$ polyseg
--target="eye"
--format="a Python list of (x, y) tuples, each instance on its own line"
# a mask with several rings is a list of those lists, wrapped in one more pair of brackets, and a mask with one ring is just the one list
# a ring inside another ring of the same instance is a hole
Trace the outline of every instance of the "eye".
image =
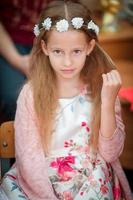
[(57, 49), (52, 51), (54, 52), (53, 53), (57, 55), (61, 55), (62, 53), (62, 51)]
[(82, 52), (81, 50), (77, 49), (75, 51), (74, 49), (74, 54), (78, 55), (79, 54)]

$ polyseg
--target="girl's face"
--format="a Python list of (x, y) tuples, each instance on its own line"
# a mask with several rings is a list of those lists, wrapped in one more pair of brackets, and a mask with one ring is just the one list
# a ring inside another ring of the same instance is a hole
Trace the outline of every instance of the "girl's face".
[(91, 40), (88, 44), (85, 34), (81, 32), (74, 30), (70, 30), (66, 32), (57, 32), (56, 30), (52, 30), (48, 38), (47, 45), (42, 39), (42, 44), (41, 42), (43, 52), (48, 56), (52, 67), (55, 72), (57, 79), (68, 79), (79, 78), (80, 74), (81, 71), (84, 66), (86, 58), (86, 56), (90, 54), (90, 53), (93, 49), (95, 44), (95, 40)]

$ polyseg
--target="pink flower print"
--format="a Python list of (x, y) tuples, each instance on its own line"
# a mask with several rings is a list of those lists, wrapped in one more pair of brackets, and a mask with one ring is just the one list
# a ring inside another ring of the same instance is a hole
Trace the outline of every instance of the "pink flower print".
[(83, 196), (84, 192), (82, 192), (84, 191), (80, 192), (80, 195)]
[(69, 142), (65, 141), (64, 143), (64, 147), (69, 147)]
[(67, 141), (64, 142), (64, 147), (67, 147), (74, 146), (74, 142), (71, 138), (71, 140)]
[(86, 122), (82, 122), (81, 125), (82, 126), (86, 126), (88, 124)]
[(81, 126), (86, 128), (87, 134), (90, 130), (90, 129), (87, 125), (87, 123), (83, 121), (82, 123), (81, 121)]
[(72, 192), (66, 192), (68, 191), (64, 192), (63, 193), (64, 200), (73, 200), (71, 193)]
[(109, 180), (110, 175), (109, 174), (109, 170), (105, 168), (102, 166), (102, 170), (105, 176), (105, 180), (107, 183), (110, 179)]
[(91, 131), (90, 130), (90, 128), (88, 127), (86, 127), (87, 132)]
[(100, 188), (100, 191), (103, 193), (101, 194), (105, 194), (109, 191), (108, 190), (107, 186), (102, 184)]
[(99, 181), (102, 182), (102, 180), (103, 179), (99, 178)]
[(119, 186), (113, 188), (114, 199), (117, 200), (120, 198), (121, 194), (121, 190)]
[(70, 178), (68, 177), (71, 175), (67, 176), (69, 175), (65, 172), (73, 172), (74, 170), (70, 165), (70, 164), (74, 164), (75, 162), (75, 157), (70, 155), (66, 157), (61, 157), (56, 159), (56, 161), (51, 162), (50, 165), (52, 167), (57, 168), (57, 173), (64, 179)]

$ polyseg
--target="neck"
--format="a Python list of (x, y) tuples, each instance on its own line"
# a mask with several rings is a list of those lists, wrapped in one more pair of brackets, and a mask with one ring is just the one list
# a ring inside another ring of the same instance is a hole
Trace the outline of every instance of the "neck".
[(68, 79), (61, 81), (63, 80), (58, 80), (57, 84), (59, 95), (60, 99), (61, 98), (65, 97), (64, 98), (76, 96), (78, 94), (79, 94), (80, 91), (83, 86), (83, 85), (82, 81), (78, 78), (79, 79), (75, 79), (69, 80)]

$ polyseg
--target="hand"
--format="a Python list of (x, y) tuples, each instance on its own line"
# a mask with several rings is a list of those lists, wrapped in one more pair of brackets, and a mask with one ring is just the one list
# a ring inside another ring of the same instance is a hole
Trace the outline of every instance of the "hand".
[(117, 70), (114, 70), (110, 71), (110, 72), (106, 74), (102, 74), (103, 82), (101, 94), (101, 102), (105, 104), (106, 102), (106, 104), (110, 104), (114, 105), (116, 98), (121, 87), (122, 83), (120, 75), (118, 71)]
[(29, 72), (30, 68), (30, 55), (21, 55), (18, 51), (14, 43), (14, 42), (6, 30), (1, 22), (0, 23), (0, 53), (11, 65), (12, 66), (19, 70), (27, 76)]
[(21, 55), (19, 54), (16, 59), (15, 62), (15, 64), (14, 64), (16, 68), (26, 75), (27, 76), (28, 76), (30, 69), (30, 54), (28, 55)]

